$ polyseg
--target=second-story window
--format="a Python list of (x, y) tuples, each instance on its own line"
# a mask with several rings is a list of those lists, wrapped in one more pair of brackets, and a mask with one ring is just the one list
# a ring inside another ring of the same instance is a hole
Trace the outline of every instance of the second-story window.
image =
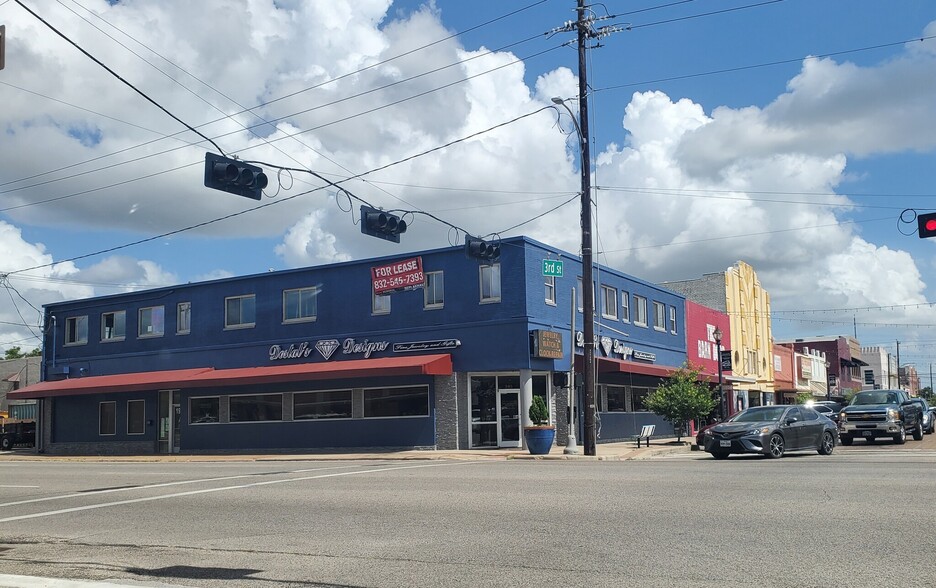
[(501, 273), (499, 264), (488, 265), (480, 266), (480, 300), (482, 303), (499, 302), (501, 298)]
[(556, 299), (555, 276), (545, 276), (545, 302), (550, 305), (556, 305)]
[(75, 345), (86, 344), (88, 340), (88, 316), (79, 316), (77, 317), (70, 317), (66, 319), (65, 326), (65, 345)]
[(647, 298), (636, 295), (634, 297), (634, 310), (635, 314), (634, 319), (634, 324), (646, 327), (647, 325)]
[(673, 334), (677, 334), (678, 330), (677, 325), (677, 315), (675, 306), (669, 306), (670, 328), (670, 332)]
[(389, 314), (391, 311), (391, 300), (389, 294), (377, 294), (372, 291), (372, 313), (376, 315), (379, 314)]
[(428, 309), (443, 308), (444, 304), (444, 275), (442, 271), (425, 272), (424, 299), (424, 308)]
[(225, 298), (225, 328), (243, 328), (255, 326), (255, 296), (254, 294), (229, 297)]
[(283, 318), (284, 322), (298, 322), (315, 320), (317, 315), (317, 299), (318, 289), (314, 287), (303, 288), (284, 290), (283, 295)]
[(101, 341), (109, 341), (122, 340), (125, 338), (126, 318), (126, 311), (114, 311), (116, 312), (102, 313), (101, 318)]
[(622, 290), (621, 295), (621, 320), (625, 322), (630, 322), (630, 314), (629, 293)]
[(140, 308), (138, 314), (138, 337), (155, 337), (164, 335), (164, 321), (165, 311), (163, 306)]
[(666, 308), (664, 304), (655, 300), (653, 303), (654, 313), (654, 330), (666, 331)]
[(602, 315), (603, 317), (616, 320), (618, 318), (617, 303), (617, 290), (608, 286), (603, 285), (601, 286), (602, 296)]
[(177, 305), (177, 334), (188, 334), (191, 330), (191, 302), (182, 302)]

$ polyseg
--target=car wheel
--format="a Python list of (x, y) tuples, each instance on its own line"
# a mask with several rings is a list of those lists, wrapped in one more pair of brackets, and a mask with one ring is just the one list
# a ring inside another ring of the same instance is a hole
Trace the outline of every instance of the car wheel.
[(849, 436), (840, 435), (840, 441), (842, 445), (847, 446), (851, 446), (853, 442), (853, 438)]
[(712, 452), (712, 454), (713, 458), (717, 460), (721, 460), (725, 459), (729, 457), (730, 453), (726, 452)]
[(5, 450), (3, 451), (9, 450), (11, 449), (12, 443), (9, 437), (3, 437), (0, 441), (0, 449)]
[(783, 456), (785, 449), (785, 444), (783, 436), (778, 433), (774, 433), (769, 439), (768, 448), (768, 457), (776, 459)]
[(919, 422), (913, 432), (913, 439), (917, 441), (922, 440), (924, 435), (923, 431), (923, 427), (921, 422)]
[(834, 436), (829, 432), (827, 431), (823, 433), (818, 450), (819, 455), (828, 455), (832, 454), (835, 446)]
[(902, 427), (899, 433), (892, 438), (896, 444), (902, 445), (906, 443), (906, 431)]

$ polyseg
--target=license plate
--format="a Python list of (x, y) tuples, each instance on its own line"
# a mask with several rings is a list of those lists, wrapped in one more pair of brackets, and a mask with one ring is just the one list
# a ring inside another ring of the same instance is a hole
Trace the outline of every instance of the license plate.
[(720, 443), (720, 447), (731, 447), (731, 441), (729, 440), (721, 440)]
[(863, 436), (866, 437), (870, 437), (872, 436), (872, 432), (870, 431), (865, 431), (864, 433), (863, 431)]

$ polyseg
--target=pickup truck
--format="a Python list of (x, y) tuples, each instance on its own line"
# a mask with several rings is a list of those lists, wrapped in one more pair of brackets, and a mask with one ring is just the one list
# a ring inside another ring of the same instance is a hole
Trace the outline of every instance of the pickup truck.
[(863, 438), (870, 443), (880, 437), (888, 437), (898, 444), (904, 444), (908, 433), (912, 434), (915, 440), (923, 440), (923, 425), (922, 410), (919, 405), (911, 401), (907, 392), (903, 390), (874, 390), (858, 392), (848, 405), (841, 410), (839, 420), (839, 434), (842, 445), (851, 445), (855, 438)]
[(10, 450), (15, 445), (25, 445), (34, 446), (36, 433), (36, 421), (26, 419), (22, 420), (18, 419), (0, 419), (0, 450)]

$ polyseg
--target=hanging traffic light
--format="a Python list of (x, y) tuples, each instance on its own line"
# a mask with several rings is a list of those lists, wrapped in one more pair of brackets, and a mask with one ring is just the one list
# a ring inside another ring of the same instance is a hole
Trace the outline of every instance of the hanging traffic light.
[(936, 213), (930, 213), (918, 215), (918, 225), (919, 229), (918, 234), (919, 238), (925, 238), (936, 237)]
[(261, 168), (242, 161), (221, 156), (211, 153), (206, 153), (205, 161), (204, 186), (224, 191), (256, 200), (262, 200), (262, 191), (268, 184), (268, 179)]
[(400, 234), (405, 233), (407, 229), (407, 225), (405, 221), (401, 219), (396, 215), (365, 205), (361, 205), (361, 233), (398, 243), (400, 242)]
[(466, 235), (465, 240), (465, 250), (467, 256), (484, 260), (495, 260), (499, 258), (500, 254), (500, 245), (488, 242), (481, 239)]

